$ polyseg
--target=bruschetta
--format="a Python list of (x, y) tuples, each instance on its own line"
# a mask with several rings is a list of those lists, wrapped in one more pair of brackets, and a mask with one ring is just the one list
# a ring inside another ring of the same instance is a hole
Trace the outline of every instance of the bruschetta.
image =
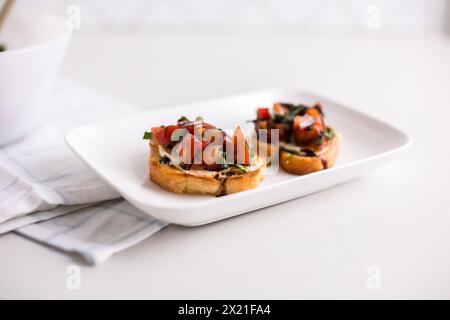
[(238, 192), (258, 187), (264, 177), (266, 164), (250, 146), (241, 128), (237, 127), (231, 136), (225, 131), (205, 122), (201, 118), (191, 121), (185, 117), (181, 117), (176, 124), (151, 128), (150, 132), (145, 132), (144, 139), (150, 139), (149, 175), (150, 179), (162, 188), (175, 193), (204, 194), (219, 196)]
[[(297, 175), (302, 175), (326, 169), (333, 166), (338, 156), (340, 145), (340, 141), (339, 134), (332, 128), (325, 125), (323, 109), (320, 102), (311, 107), (300, 104), (296, 105), (288, 103), (274, 103), (272, 109), (266, 108), (257, 108), (257, 117), (254, 121), (256, 130), (258, 137), (258, 150), (260, 154), (266, 155), (265, 160), (270, 159), (271, 154), (275, 148), (279, 154), (279, 163), (281, 168), (290, 173)], [(278, 138), (275, 144), (271, 136), (272, 129), (278, 129)], [(260, 129), (268, 129), (267, 134), (262, 140), (259, 134)]]

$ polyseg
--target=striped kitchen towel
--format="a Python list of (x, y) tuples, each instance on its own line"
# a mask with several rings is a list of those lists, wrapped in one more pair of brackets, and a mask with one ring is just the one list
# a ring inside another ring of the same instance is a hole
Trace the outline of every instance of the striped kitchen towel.
[(105, 260), (115, 253), (125, 249), (143, 240), (168, 225), (145, 214), (123, 200), (117, 199), (94, 205), (69, 214), (61, 215), (48, 220), (26, 226), (16, 230), (15, 232), (26, 237), (65, 251), (79, 253), (89, 264), (96, 264)]
[(99, 263), (115, 252), (127, 248), (162, 228), (165, 224), (144, 214), (123, 200), (119, 199), (119, 195), (102, 181), (98, 176), (76, 157), (64, 142), (64, 135), (72, 127), (97, 120), (125, 115), (134, 112), (133, 108), (108, 96), (84, 87), (69, 79), (60, 79), (49, 101), (44, 124), (26, 137), (16, 143), (0, 148), (0, 234), (13, 230), (22, 235), (63, 250), (80, 253), (89, 263)]

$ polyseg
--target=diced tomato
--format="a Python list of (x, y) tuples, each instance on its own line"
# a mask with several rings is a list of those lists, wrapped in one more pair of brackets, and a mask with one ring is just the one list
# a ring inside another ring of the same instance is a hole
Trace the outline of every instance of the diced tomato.
[(257, 130), (260, 129), (267, 129), (268, 127), (268, 121), (264, 120), (260, 120), (262, 121), (257, 121), (255, 124), (255, 126)]
[(323, 116), (319, 108), (314, 107), (312, 108), (308, 108), (303, 116), (298, 115), (294, 117), (293, 126), (294, 138), (297, 144), (304, 145), (309, 143), (318, 137), (324, 129), (324, 125)]
[(229, 162), (235, 161), (234, 160), (234, 147), (232, 138), (230, 136), (226, 135), (224, 138), (223, 143), (223, 149), (226, 154), (226, 157)]
[(188, 133), (194, 134), (196, 128), (198, 130), (200, 134), (204, 134), (202, 133), (207, 129), (215, 129), (216, 127), (208, 123), (197, 121), (187, 121), (179, 124), (179, 125), (181, 128), (185, 128), (190, 132)]
[(222, 149), (222, 147), (217, 145), (210, 145), (210, 146), (206, 148), (203, 152), (203, 164), (207, 170), (218, 170), (219, 168), (218, 158)]
[(294, 117), (293, 128), (296, 129), (304, 129), (309, 127), (313, 125), (316, 121), (314, 117), (308, 114), (306, 114), (302, 116), (296, 116)]
[(268, 108), (261, 108), (257, 109), (257, 119), (260, 120), (267, 120), (271, 118), (270, 113)]
[(194, 158), (195, 163), (197, 163), (201, 164), (202, 162), (203, 143), (195, 137), (193, 136), (191, 136), (190, 146), (191, 150), (191, 156), (193, 160)]
[(220, 143), (221, 140), (222, 142), (226, 134), (225, 131), (224, 131), (217, 129), (205, 129), (205, 131), (203, 135), (203, 140), (205, 145), (216, 141), (217, 139), (217, 143), (216, 144)]
[(324, 118), (321, 109), (321, 107), (315, 106), (315, 107), (307, 109), (306, 114), (314, 118), (315, 123), (320, 123), (324, 128)]
[(212, 143), (212, 141), (210, 140), (202, 140), (202, 150), (204, 150), (208, 145)]
[(278, 114), (282, 116), (283, 116), (289, 111), (284, 107), (283, 106), (283, 105), (279, 103), (274, 103), (273, 106), (273, 110)]
[(197, 139), (198, 138), (194, 138), (194, 141), (192, 145), (191, 143), (191, 152), (193, 153), (197, 163), (202, 163), (203, 154), (204, 146), (202, 141)]
[(187, 134), (180, 143), (175, 146), (177, 154), (181, 160), (184, 164), (190, 164), (197, 163), (201, 164), (202, 150), (202, 142), (194, 137), (193, 135)]
[(315, 107), (311, 108), (308, 108), (305, 113), (315, 118), (316, 119), (321, 118), (321, 113), (319, 109)]
[(155, 137), (157, 142), (163, 145), (166, 145), (170, 143), (172, 135), (175, 131), (176, 130), (180, 128), (179, 126), (175, 125), (168, 125), (170, 126), (155, 127), (151, 129), (152, 131), (153, 136)]
[[(250, 162), (249, 147), (244, 134), (240, 127), (239, 126), (235, 129), (232, 140), (234, 145), (234, 154), (235, 162), (238, 164), (250, 165)], [(242, 154), (243, 151), (243, 156)]]
[(323, 129), (323, 127), (321, 123), (316, 123), (306, 128), (294, 127), (294, 138), (297, 144), (302, 145), (310, 143), (312, 141), (318, 137), (319, 137)]
[(175, 125), (170, 125), (165, 128), (165, 134), (164, 132), (165, 138), (169, 143), (171, 141), (172, 135), (175, 130), (179, 128), (179, 126)]
[(194, 133), (195, 127), (193, 122), (188, 122), (181, 124), (180, 127), (185, 128), (189, 131), (189, 133), (193, 135)]
[(270, 142), (271, 140), (271, 129), (273, 125), (271, 120), (259, 120), (255, 122), (255, 128), (258, 138), (261, 134), (261, 130), (267, 129), (267, 142)]
[[(279, 141), (284, 141), (288, 140), (290, 130), (289, 129), (288, 125), (284, 123), (275, 123), (272, 125), (273, 129), (277, 129), (279, 130), (278, 135), (279, 133)], [(272, 136), (272, 133), (271, 134)]]
[(213, 125), (205, 122), (202, 122), (202, 124), (203, 128), (208, 129), (214, 129), (217, 128)]
[(161, 127), (155, 127), (151, 128), (152, 134), (154, 138), (155, 138), (157, 143), (164, 145), (166, 145), (168, 141), (166, 141), (165, 136), (165, 127), (163, 126)]

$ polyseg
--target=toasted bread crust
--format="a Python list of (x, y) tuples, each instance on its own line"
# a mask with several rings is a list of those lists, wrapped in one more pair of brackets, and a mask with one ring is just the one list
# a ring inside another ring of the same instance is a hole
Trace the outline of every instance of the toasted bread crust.
[(286, 151), (280, 151), (280, 166), (286, 171), (293, 174), (298, 175), (303, 175), (314, 172), (326, 169), (332, 167), (336, 161), (339, 152), (340, 142), (339, 136), (337, 133), (334, 138), (330, 142), (328, 151), (323, 154), (319, 156), (309, 157), (301, 156), (290, 153)]
[(221, 179), (218, 179), (212, 176), (195, 176), (182, 171), (169, 165), (161, 164), (157, 145), (151, 145), (151, 154), (149, 159), (150, 179), (164, 189), (172, 192), (179, 193), (199, 194), (220, 195), (230, 194), (250, 189), (256, 188), (264, 178), (265, 166), (245, 174), (232, 176)]
[[(279, 161), (281, 168), (290, 173), (297, 175), (302, 175), (322, 170), (333, 166), (336, 161), (339, 152), (340, 144), (339, 134), (336, 134), (334, 138), (330, 142), (328, 151), (319, 157), (308, 157), (296, 155), (285, 151), (280, 151), (280, 157)], [(269, 163), (272, 151), (272, 145), (259, 141), (258, 142), (258, 151), (260, 155), (265, 161)]]

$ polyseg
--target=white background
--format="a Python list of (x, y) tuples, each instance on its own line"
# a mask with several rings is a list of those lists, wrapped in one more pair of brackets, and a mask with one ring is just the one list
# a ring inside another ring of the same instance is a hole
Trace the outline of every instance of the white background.
[(19, 0), (18, 5), (21, 10), (64, 12), (69, 5), (77, 5), (83, 8), (83, 27), (107, 33), (130, 32), (161, 33), (197, 33), (206, 34), (251, 32), (260, 34), (275, 33), (293, 34), (317, 32), (337, 32), (346, 33), (367, 31), (367, 17), (377, 11), (381, 14), (382, 32), (418, 33), (441, 32), (445, 27), (445, 21), (449, 19), (449, 1), (445, 0), (270, 0), (133, 0), (42, 0), (38, 1), (28, 0)]
[[(63, 66), (63, 73), (95, 88), (108, 92), (143, 109), (164, 107), (176, 103), (271, 87), (297, 87), (326, 95), (390, 122), (408, 132), (413, 138), (413, 146), (389, 165), (359, 180), (322, 192), (221, 222), (197, 228), (170, 227), (95, 267), (85, 265), (81, 259), (40, 245), (11, 233), (0, 237), (0, 297), (19, 298), (444, 298), (450, 298), (450, 211), (449, 207), (450, 169), (446, 161), (450, 156), (447, 145), (450, 98), (450, 44), (447, 36), (441, 33), (445, 22), (434, 10), (443, 13), (446, 3), (442, 1), (396, 1), (396, 17), (405, 17), (404, 12), (416, 12), (417, 20), (405, 22), (391, 30), (367, 31), (359, 18), (324, 18), (325, 25), (342, 26), (341, 32), (332, 27), (320, 32), (322, 23), (310, 21), (313, 31), (285, 32), (254, 32), (243, 27), (246, 32), (216, 32), (212, 33), (186, 32), (177, 27), (172, 35), (167, 26), (154, 33), (151, 22), (148, 30), (134, 31), (123, 25), (108, 22), (99, 29), (90, 23), (76, 32)], [(74, 264), (81, 266), (81, 290), (69, 290), (66, 286), (68, 266)], [(367, 287), (368, 268), (374, 264), (380, 271), (380, 288)], [(99, 19), (89, 7), (82, 12), (94, 22)], [(325, 8), (303, 2), (319, 16)], [(388, 12), (392, 5), (382, 2), (382, 12)], [(366, 13), (356, 8), (355, 17)], [(105, 1), (95, 1), (100, 8)], [(345, 20), (343, 24), (335, 23), (338, 19)], [(357, 1), (343, 1), (350, 5)], [(231, 24), (238, 31), (239, 24)], [(348, 31), (344, 24), (353, 26)]]

